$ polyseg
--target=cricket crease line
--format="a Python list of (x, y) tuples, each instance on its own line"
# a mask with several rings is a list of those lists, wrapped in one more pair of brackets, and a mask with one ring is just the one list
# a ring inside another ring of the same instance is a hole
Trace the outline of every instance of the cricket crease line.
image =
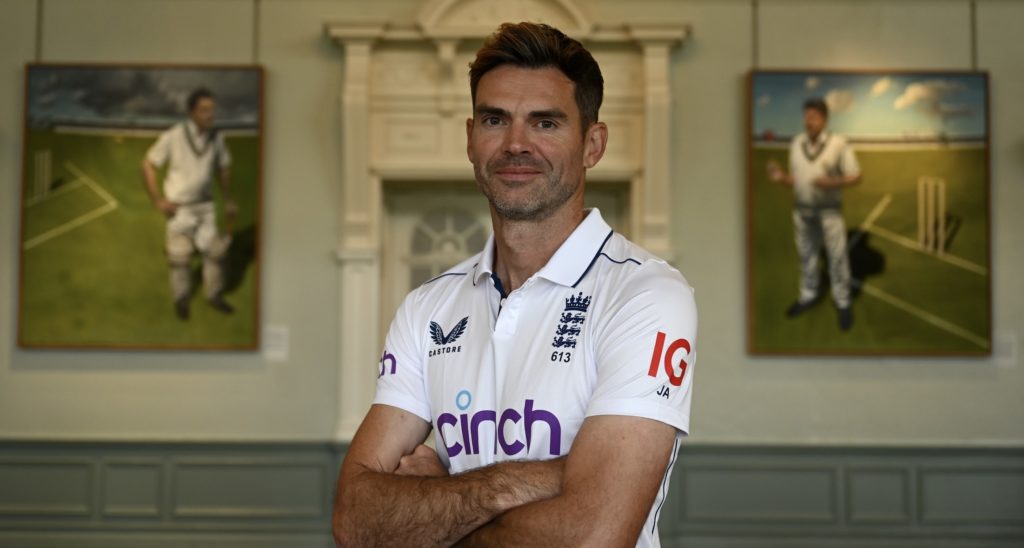
[(975, 344), (984, 349), (989, 348), (989, 342), (983, 337), (930, 313), (884, 291), (869, 283), (863, 283), (862, 290), (866, 293), (933, 325), (941, 329)]
[(967, 260), (949, 254), (935, 255), (921, 251), (919, 243), (915, 240), (910, 239), (883, 228), (874, 225), (867, 230), (871, 233), (912, 250), (921, 253), (982, 276), (986, 276), (988, 272), (987, 268)]
[(881, 215), (888, 206), (892, 199), (891, 193), (887, 193), (873, 209), (865, 219), (858, 227), (858, 231), (850, 239), (847, 244), (847, 252), (856, 246), (863, 237), (864, 233), (871, 229), (874, 223)]
[(100, 185), (89, 177), (83, 171), (70, 161), (65, 161), (65, 167), (85, 183), (104, 200), (115, 207), (118, 205), (118, 201)]
[(28, 250), (93, 220), (118, 208), (117, 204), (106, 203), (98, 208), (88, 212), (74, 219), (45, 232), (27, 241), (23, 245), (23, 249)]
[(24, 204), (26, 208), (34, 206), (56, 197), (81, 186), (85, 183), (80, 179), (75, 179), (75, 180), (62, 186), (56, 190), (47, 194), (26, 200)]
[(886, 193), (864, 221), (860, 225), (860, 230), (864, 231), (868, 230), (873, 226), (875, 221), (877, 220), (892, 201), (892, 193)]

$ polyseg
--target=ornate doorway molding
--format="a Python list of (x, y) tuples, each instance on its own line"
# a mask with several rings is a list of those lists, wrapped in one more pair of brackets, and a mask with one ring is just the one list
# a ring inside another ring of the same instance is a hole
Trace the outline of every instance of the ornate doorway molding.
[(329, 22), (325, 32), (344, 49), (344, 80), (341, 98), (342, 155), (343, 167), (337, 257), (339, 268), (339, 405), (335, 439), (350, 440), (372, 400), (375, 372), (373, 363), (379, 360), (381, 307), (382, 224), (386, 221), (383, 207), (384, 182), (413, 182), (424, 185), (454, 181), (472, 181), (472, 170), (466, 158), (464, 122), (471, 112), (467, 67), (481, 41), (503, 21), (533, 20), (550, 24), (587, 44), (601, 65), (606, 89), (600, 117), (609, 125), (611, 137), (605, 157), (587, 176), (590, 182), (627, 182), (629, 189), (628, 234), (632, 240), (666, 259), (673, 258), (669, 222), (671, 92), (668, 66), (671, 53), (690, 33), (687, 24), (611, 25), (594, 22), (570, 0), (426, 0), (413, 26), (400, 26), (387, 21), (376, 23)]

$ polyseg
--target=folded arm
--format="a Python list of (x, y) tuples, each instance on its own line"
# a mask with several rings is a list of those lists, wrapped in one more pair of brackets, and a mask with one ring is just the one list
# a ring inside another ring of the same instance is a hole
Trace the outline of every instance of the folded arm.
[(532, 462), (508, 462), (449, 477), (437, 475), (424, 476), (406, 475), (398, 468), (405, 465), (429, 432), (431, 425), (413, 414), (386, 405), (374, 405), (360, 427), (345, 458), (339, 477), (333, 516), (333, 533), (338, 546), (412, 545), (423, 546), (448, 546), (510, 508), (556, 495), (561, 487), (563, 460)]
[(648, 419), (622, 416), (596, 416), (586, 419), (573, 444), (566, 462), (561, 493), (552, 498), (520, 506), (504, 513), (462, 541), (461, 546), (634, 546), (645, 523), (665, 474), (675, 443), (676, 429), (664, 423)]

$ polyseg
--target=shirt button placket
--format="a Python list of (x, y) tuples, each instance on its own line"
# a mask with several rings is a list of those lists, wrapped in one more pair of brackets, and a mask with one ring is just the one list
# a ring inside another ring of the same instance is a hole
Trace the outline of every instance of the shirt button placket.
[(532, 278), (526, 281), (521, 287), (511, 293), (502, 300), (501, 311), (497, 320), (496, 335), (503, 337), (512, 337), (516, 331), (518, 318), (525, 296), (533, 282)]
[(497, 324), (496, 335), (508, 337), (514, 335), (519, 308), (521, 300), (519, 294), (513, 294), (503, 300), (501, 312), (497, 320)]

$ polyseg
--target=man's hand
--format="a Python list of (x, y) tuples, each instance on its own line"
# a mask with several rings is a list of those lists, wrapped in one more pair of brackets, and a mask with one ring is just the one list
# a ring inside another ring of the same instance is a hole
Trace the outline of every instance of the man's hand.
[(237, 217), (238, 211), (238, 207), (236, 202), (233, 199), (229, 199), (224, 202), (224, 210), (226, 218), (230, 221), (232, 221)]
[(175, 215), (178, 206), (164, 198), (159, 198), (156, 203), (157, 208), (169, 218)]
[(446, 477), (449, 475), (448, 471), (441, 462), (435, 450), (426, 445), (420, 444), (411, 454), (403, 456), (400, 460), (398, 468), (395, 470), (395, 474), (400, 475), (428, 477)]
[(793, 182), (782, 169), (778, 162), (774, 160), (769, 160), (765, 166), (767, 175), (770, 181), (787, 185), (788, 186), (792, 186)]

